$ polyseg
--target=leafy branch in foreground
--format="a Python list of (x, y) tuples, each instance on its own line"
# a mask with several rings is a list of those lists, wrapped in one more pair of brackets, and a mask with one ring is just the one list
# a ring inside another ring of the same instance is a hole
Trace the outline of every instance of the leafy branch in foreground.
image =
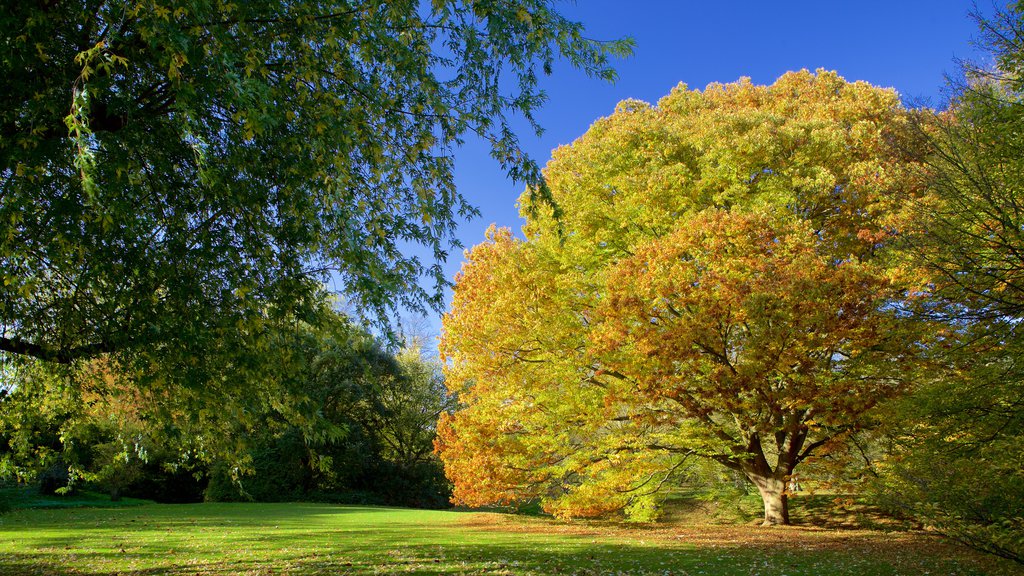
[[(224, 330), (253, 331), (261, 323), (308, 316), (320, 298), (321, 283), (334, 274), (347, 298), (380, 321), (399, 307), (439, 307), (444, 278), (440, 263), (457, 243), (452, 234), (457, 220), (476, 212), (453, 186), (453, 150), (468, 137), (483, 138), (507, 173), (545, 194), (536, 164), (521, 152), (509, 118), (520, 114), (538, 130), (533, 114), (546, 100), (537, 80), (560, 58), (593, 77), (614, 79), (608, 57), (629, 53), (630, 41), (600, 43), (586, 38), (580, 24), (564, 19), (547, 0), (487, 2), (435, 1), (269, 1), (80, 0), (63, 2), (19, 2), (0, 15), (3, 56), (0, 60), (0, 248), (0, 351), (64, 363), (108, 353), (149, 354), (158, 362), (174, 348), (189, 356), (201, 353), (203, 343)], [(402, 253), (407, 242), (427, 247), (431, 262)]]

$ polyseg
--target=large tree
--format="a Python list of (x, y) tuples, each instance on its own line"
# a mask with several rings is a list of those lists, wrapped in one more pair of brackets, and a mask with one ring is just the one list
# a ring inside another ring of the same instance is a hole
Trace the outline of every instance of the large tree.
[(889, 258), (888, 247), (905, 225), (896, 192), (915, 193), (907, 115), (894, 92), (844, 80), (831, 72), (785, 74), (773, 86), (754, 86), (748, 81), (691, 91), (681, 86), (654, 106), (627, 101), (571, 145), (556, 151), (544, 174), (562, 213), (560, 219), (524, 197), (525, 241), (497, 231), (472, 251), (457, 282), (451, 312), (445, 317), (442, 350), (449, 358), (447, 381), (466, 407), (442, 422), (439, 446), (460, 501), (473, 504), (543, 498), (548, 509), (565, 516), (598, 514), (626, 506), (642, 515), (650, 497), (690, 455), (710, 458), (745, 474), (765, 499), (765, 524), (788, 523), (785, 483), (797, 465), (829, 441), (856, 428), (879, 400), (900, 392), (910, 379), (916, 333), (901, 316), (901, 303), (912, 283)]
[[(444, 279), (439, 263), (452, 245), (456, 219), (475, 212), (453, 186), (453, 151), (468, 136), (489, 140), (494, 158), (515, 178), (537, 184), (540, 170), (520, 152), (509, 118), (518, 114), (530, 120), (545, 98), (536, 81), (559, 58), (589, 74), (610, 80), (609, 55), (628, 48), (628, 43), (601, 43), (584, 38), (581, 26), (560, 17), (549, 0), (481, 1), (317, 1), (34, 0), (9, 4), (0, 16), (0, 269), (0, 351), (65, 363), (106, 353), (155, 352), (157, 362), (193, 356), (226, 331), (253, 333), (266, 321), (298, 316), (316, 305), (323, 281), (335, 274), (346, 297), (378, 316), (403, 305), (414, 308), (438, 304)], [(424, 245), (434, 257), (425, 262), (401, 250), (408, 242)]]
[(873, 263), (851, 260), (838, 263), (818, 249), (816, 235), (807, 222), (774, 222), (771, 216), (733, 211), (702, 214), (672, 234), (639, 247), (635, 255), (619, 262), (610, 273), (606, 294), (596, 310), (592, 346), (603, 373), (628, 383), (616, 399), (636, 417), (645, 417), (661, 426), (690, 427), (688, 443), (674, 445), (675, 450), (704, 454), (747, 477), (756, 486), (764, 502), (766, 523), (788, 523), (786, 485), (797, 465), (839, 434), (853, 430), (869, 409), (907, 386), (906, 368), (912, 348), (899, 319), (883, 310), (901, 296), (899, 288)]

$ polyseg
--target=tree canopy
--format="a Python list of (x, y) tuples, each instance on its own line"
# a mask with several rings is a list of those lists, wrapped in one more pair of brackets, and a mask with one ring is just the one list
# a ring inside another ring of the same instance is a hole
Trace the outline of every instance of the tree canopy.
[(907, 255), (932, 281), (926, 298), (916, 312), (944, 324), (943, 345), (932, 350), (934, 369), (919, 392), (887, 409), (892, 416), (888, 432), (896, 447), (877, 467), (881, 502), (974, 547), (1024, 563), (1024, 367), (1021, 363), (1024, 341), (1024, 218), (1020, 209), (1024, 191), (1024, 79), (1024, 4), (1018, 2), (987, 17), (976, 17), (981, 28), (981, 44), (991, 53), (993, 65), (964, 65), (962, 82), (953, 86), (954, 96), (948, 111), (930, 116), (918, 127), (927, 150), (925, 172), (929, 193), (925, 202), (914, 202), (922, 232), (907, 236)]
[(822, 445), (856, 428), (878, 401), (904, 390), (912, 373), (920, 337), (901, 310), (916, 281), (888, 251), (907, 223), (896, 194), (918, 194), (910, 119), (894, 92), (847, 81), (832, 72), (786, 73), (772, 86), (755, 86), (747, 80), (694, 92), (681, 85), (655, 106), (626, 101), (573, 144), (556, 150), (544, 174), (562, 213), (559, 219), (524, 195), (525, 241), (497, 229), (471, 252), (457, 282), (451, 311), (445, 316), (442, 352), (448, 357), (447, 382), (466, 407), (441, 422), (439, 447), (459, 501), (474, 505), (540, 498), (548, 509), (563, 516), (594, 515), (625, 507), (642, 514), (659, 488), (690, 455), (710, 458), (745, 474), (765, 499), (765, 523), (788, 523), (785, 484), (796, 467)]
[[(454, 244), (455, 219), (475, 212), (452, 184), (453, 152), (467, 136), (488, 140), (494, 157), (512, 177), (537, 185), (540, 171), (520, 150), (509, 119), (518, 114), (530, 121), (545, 98), (536, 81), (560, 58), (591, 75), (611, 80), (608, 57), (628, 51), (629, 42), (600, 43), (586, 38), (580, 25), (562, 18), (548, 0), (483, 1), (308, 1), (43, 0), (10, 4), (0, 17), (0, 76), (0, 327), (0, 351), (64, 363), (105, 353), (152, 352), (156, 361), (192, 356), (227, 332), (256, 333), (268, 322), (308, 315), (322, 298), (322, 283), (334, 274), (347, 298), (378, 318), (399, 307), (438, 306), (444, 280), (439, 262)], [(420, 243), (434, 255), (430, 262), (402, 252), (404, 243)]]

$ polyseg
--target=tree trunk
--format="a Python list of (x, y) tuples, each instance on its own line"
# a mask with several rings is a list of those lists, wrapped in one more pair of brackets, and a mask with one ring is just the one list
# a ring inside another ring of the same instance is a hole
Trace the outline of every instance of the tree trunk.
[(788, 510), (788, 499), (785, 492), (786, 484), (783, 479), (772, 477), (751, 477), (752, 481), (758, 489), (764, 504), (764, 519), (761, 526), (790, 525)]

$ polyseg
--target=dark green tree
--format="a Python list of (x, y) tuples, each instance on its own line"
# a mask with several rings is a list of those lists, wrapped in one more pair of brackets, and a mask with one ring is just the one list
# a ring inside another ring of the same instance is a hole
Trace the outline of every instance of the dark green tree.
[(440, 464), (432, 453), (437, 417), (454, 402), (444, 391), (439, 366), (421, 356), (418, 349), (408, 348), (393, 354), (381, 342), (340, 315), (332, 315), (316, 326), (304, 325), (293, 335), (282, 335), (279, 344), (290, 349), (288, 375), (282, 378), (288, 401), (276, 403), (274, 409), (261, 412), (251, 423), (238, 423), (232, 437), (245, 439), (242, 457), (233, 459), (229, 450), (215, 460), (208, 499), (294, 500), (303, 498), (357, 501), (423, 506), (446, 506), (450, 495)]
[(63, 424), (81, 412), (81, 403), (75, 394), (64, 393), (55, 387), (60, 378), (36, 362), (7, 362), (3, 375), (6, 392), (0, 395), (0, 481), (34, 482), (46, 476), (48, 471), (58, 472), (49, 476), (54, 479), (63, 476), (63, 482), (44, 486), (46, 492), (67, 485), (67, 459), (62, 442), (61, 428)]
[(919, 312), (947, 325), (933, 351), (935, 378), (910, 397), (888, 408), (896, 413), (895, 450), (877, 469), (882, 502), (975, 548), (1024, 563), (1024, 362), (1024, 108), (1024, 2), (1017, 2), (989, 17), (978, 17), (984, 43), (994, 54), (995, 67), (966, 66), (949, 111), (924, 119), (921, 133), (929, 152), (925, 178), (931, 194), (919, 205), (923, 233), (910, 236), (910, 254), (931, 281)]
[[(0, 15), (0, 336), (0, 351), (63, 363), (107, 353), (150, 356), (144, 364), (175, 365), (206, 354), (228, 331), (247, 350), (255, 345), (245, 339), (317, 307), (323, 280), (335, 273), (346, 296), (372, 317), (381, 318), (399, 307), (439, 306), (444, 277), (439, 263), (453, 245), (456, 219), (476, 212), (453, 186), (453, 151), (468, 137), (483, 138), (509, 175), (532, 185), (541, 182), (536, 164), (521, 153), (509, 119), (524, 116), (538, 131), (532, 115), (545, 100), (537, 80), (560, 58), (589, 75), (612, 80), (609, 56), (629, 52), (629, 42), (600, 43), (585, 38), (581, 26), (558, 15), (551, 0), (432, 0), (231, 1), (227, 0), (34, 0), (8, 4)], [(403, 253), (400, 246), (412, 242), (426, 247), (434, 256), (428, 262)]]
[[(6, 376), (11, 392), (0, 397), (0, 481), (15, 481), (22, 484), (37, 484), (44, 493), (72, 491), (84, 486), (107, 492), (115, 500), (125, 491), (136, 491), (136, 483), (148, 484), (144, 497), (164, 500), (177, 498), (191, 491), (195, 495), (199, 477), (192, 477), (207, 460), (218, 456), (244, 464), (244, 460), (234, 457), (238, 452), (235, 439), (217, 434), (225, 424), (224, 419), (206, 418), (192, 421), (181, 417), (180, 405), (162, 394), (139, 389), (130, 375), (118, 373), (112, 363), (100, 360), (66, 366), (24, 357), (13, 360)], [(224, 402), (220, 407), (233, 414), (237, 408)]]

